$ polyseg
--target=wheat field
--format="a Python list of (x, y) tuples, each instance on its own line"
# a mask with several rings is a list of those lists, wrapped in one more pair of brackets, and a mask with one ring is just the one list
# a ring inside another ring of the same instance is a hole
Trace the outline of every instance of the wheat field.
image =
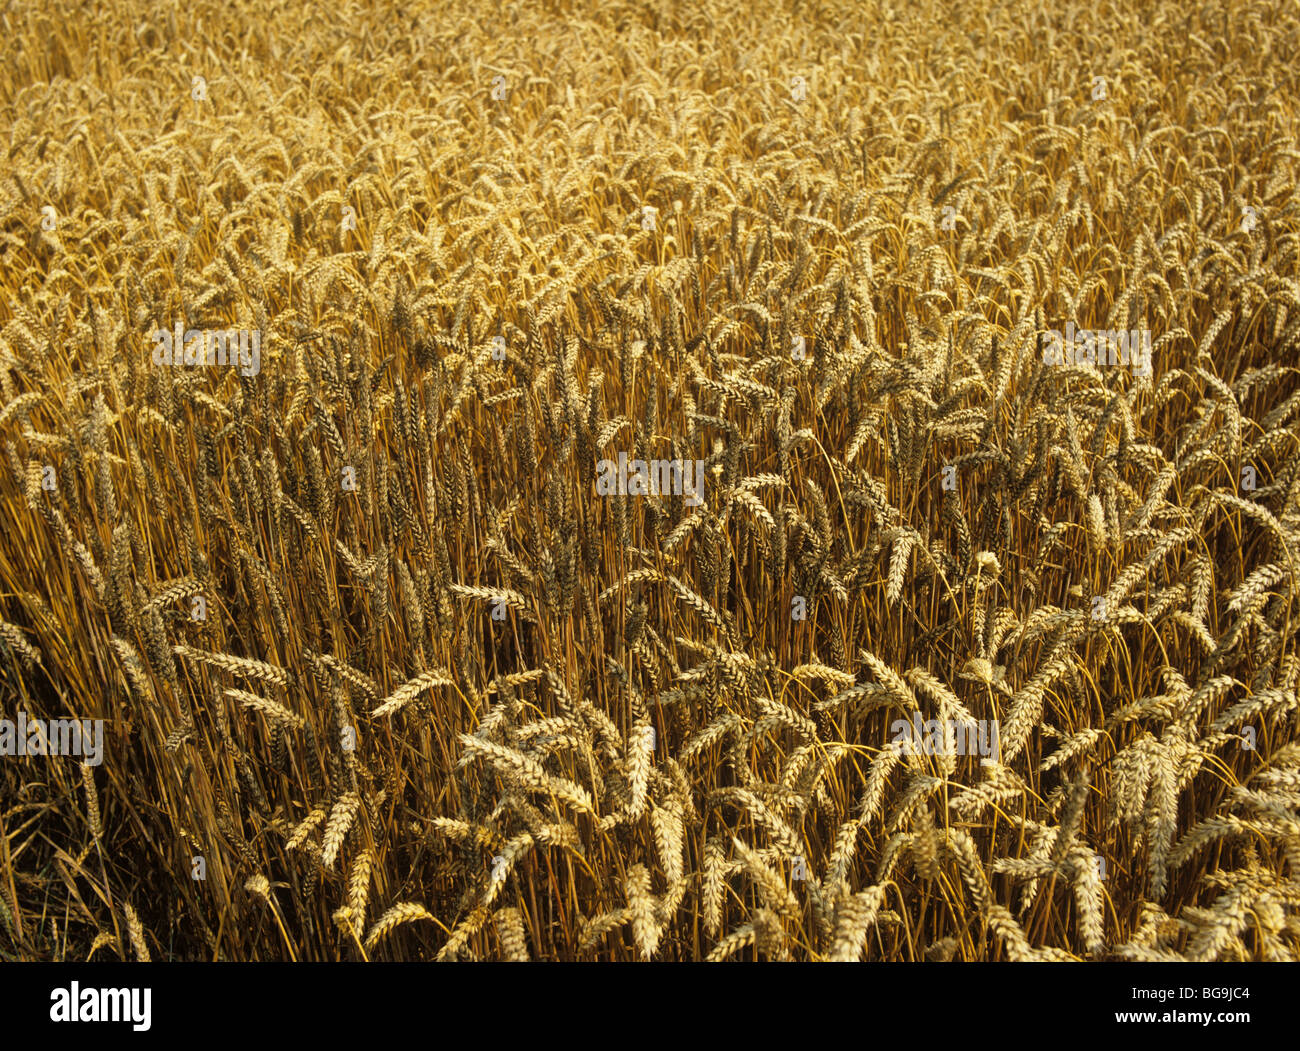
[[(1299, 11), (1289, 0), (988, 2), (394, 3), (12, 1), (2, 11), (0, 200), (0, 717), (0, 947), (3, 960), (1191, 961), (1300, 959), (1300, 579)], [(102, 720), (102, 756), (23, 753), (18, 720)]]

